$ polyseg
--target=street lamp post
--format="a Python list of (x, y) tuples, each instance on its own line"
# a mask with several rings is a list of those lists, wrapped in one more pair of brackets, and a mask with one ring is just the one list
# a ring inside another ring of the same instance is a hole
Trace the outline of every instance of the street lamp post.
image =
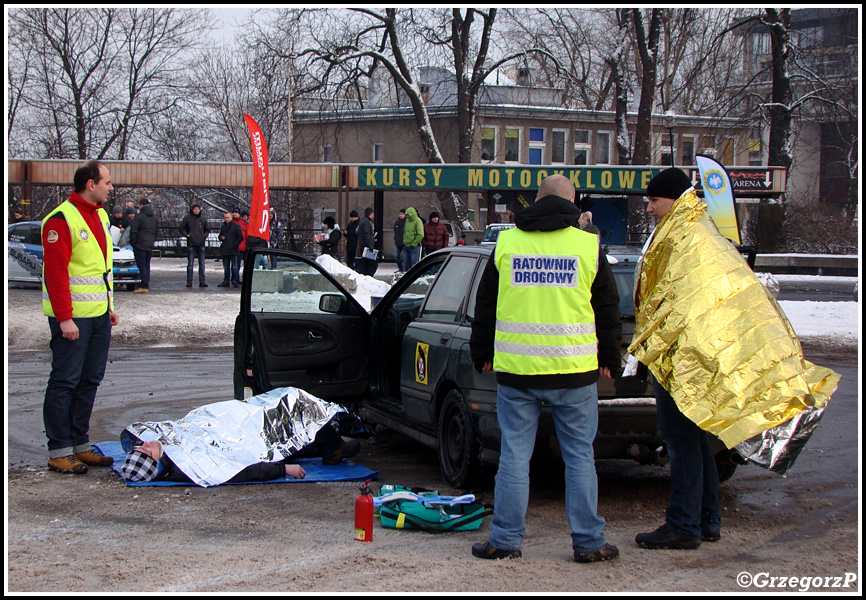
[(669, 133), (669, 140), (671, 155), (671, 166), (674, 167), (675, 165), (675, 161), (673, 137), (673, 128), (675, 124), (675, 117), (673, 112), (669, 111), (664, 115), (663, 120), (664, 126), (668, 129)]

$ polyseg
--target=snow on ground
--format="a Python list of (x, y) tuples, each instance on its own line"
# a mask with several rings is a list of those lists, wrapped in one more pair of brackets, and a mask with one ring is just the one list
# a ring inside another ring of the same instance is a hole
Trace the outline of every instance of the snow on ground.
[(779, 302), (797, 334), (801, 339), (812, 338), (832, 338), (856, 345), (860, 337), (859, 332), (861, 328), (859, 302), (852, 302), (781, 301)]
[[(113, 344), (141, 346), (231, 346), (233, 339), (234, 322), (239, 310), (239, 290), (196, 289), (168, 293), (153, 289), (148, 295), (119, 291), (114, 296), (120, 322), (113, 332)], [(859, 302), (812, 302), (784, 301), (780, 303), (800, 339), (856, 348), (859, 344), (861, 326)], [(39, 289), (7, 295), (7, 320), (8, 350), (48, 350), (48, 326), (42, 314)], [(391, 285), (356, 273), (330, 257), (318, 257), (317, 262), (337, 278), (355, 282), (354, 296), (368, 311), (374, 297), (383, 296)], [(186, 259), (160, 259), (153, 262), (153, 271), (177, 276), (181, 282), (185, 276)], [(207, 261), (208, 279), (214, 284), (223, 276), (221, 263)], [(394, 264), (382, 263), (376, 275), (387, 277), (395, 271)], [(776, 275), (776, 279), (791, 278), (825, 281), (830, 278), (812, 276)], [(858, 278), (834, 278), (851, 282), (852, 289)], [(311, 304), (317, 305), (317, 295)]]

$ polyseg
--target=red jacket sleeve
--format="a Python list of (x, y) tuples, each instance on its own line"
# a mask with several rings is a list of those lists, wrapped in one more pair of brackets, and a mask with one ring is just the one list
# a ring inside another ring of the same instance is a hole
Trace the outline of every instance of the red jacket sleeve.
[(72, 246), (69, 227), (61, 212), (47, 220), (42, 229), (43, 261), (43, 275), (44, 281), (55, 317), (60, 321), (71, 319), (73, 315), (68, 270)]

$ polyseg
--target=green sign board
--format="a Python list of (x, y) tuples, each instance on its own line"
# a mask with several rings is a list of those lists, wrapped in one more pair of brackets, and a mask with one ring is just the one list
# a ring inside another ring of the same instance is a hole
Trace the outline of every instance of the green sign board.
[(584, 167), (504, 165), (500, 166), (470, 165), (359, 165), (358, 170), (358, 189), (430, 190), (437, 189), (470, 190), (536, 190), (543, 179), (554, 174), (561, 174), (570, 179), (579, 193), (601, 192), (605, 193), (642, 194), (651, 178), (664, 168), (606, 166)]

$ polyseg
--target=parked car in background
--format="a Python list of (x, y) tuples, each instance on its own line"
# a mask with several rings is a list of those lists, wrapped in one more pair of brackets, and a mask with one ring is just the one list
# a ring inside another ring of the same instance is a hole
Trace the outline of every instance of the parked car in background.
[(498, 235), (503, 231), (515, 227), (515, 223), (494, 223), (486, 226), (484, 232), (481, 242), (481, 245), (486, 245), (491, 246), (495, 245)]
[[(284, 386), (296, 386), (319, 397), (355, 408), (369, 421), (404, 434), (437, 450), (444, 479), (455, 488), (471, 486), (483, 463), (498, 462), (500, 435), (496, 414), (496, 383), (494, 374), (476, 372), (470, 358), (469, 341), (477, 288), (485, 266), (492, 256), (493, 246), (470, 245), (445, 249), (429, 254), (399, 280), (369, 313), (328, 272), (307, 257), (286, 251), (256, 250), (270, 258), (272, 269), (253, 270), (253, 259), (246, 262), (240, 309), (235, 325), (234, 364), (235, 397), (240, 398)], [(652, 391), (645, 380), (618, 377), (599, 381), (599, 427), (594, 446), (596, 459), (629, 459), (648, 464), (663, 460)], [(633, 332), (634, 310), (633, 303), (634, 263), (612, 265), (622, 301), (624, 327), (623, 354)], [(539, 432), (539, 442), (556, 449), (551, 412), (547, 408)], [(727, 449), (717, 440), (721, 474), (725, 479), (733, 473)]]
[[(43, 249), (41, 235), (41, 221), (28, 221), (8, 225), (8, 282), (17, 283), (42, 284)], [(135, 261), (134, 255), (130, 247), (120, 248), (114, 244), (113, 249), (113, 278), (115, 290), (122, 286), (128, 290), (133, 290), (136, 284), (140, 283), (140, 273)]]

